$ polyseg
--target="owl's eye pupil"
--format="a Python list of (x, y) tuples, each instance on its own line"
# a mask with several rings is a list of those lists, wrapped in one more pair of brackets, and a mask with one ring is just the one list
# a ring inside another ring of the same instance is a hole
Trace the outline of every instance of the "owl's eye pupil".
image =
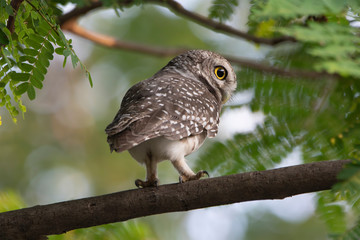
[(217, 68), (216, 66), (214, 72), (217, 78), (221, 80), (222, 80), (226, 77), (227, 73), (226, 69), (224, 67), (218, 66)]

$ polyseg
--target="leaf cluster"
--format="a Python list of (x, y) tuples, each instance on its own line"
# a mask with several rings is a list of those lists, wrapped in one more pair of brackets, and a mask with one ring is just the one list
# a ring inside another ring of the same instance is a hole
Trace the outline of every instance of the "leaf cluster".
[[(54, 58), (54, 53), (64, 56), (64, 66), (69, 55), (74, 68), (79, 63), (85, 70), (89, 78), (90, 84), (92, 85), (91, 77), (84, 65), (80, 62), (71, 45), (71, 40), (67, 40), (56, 22), (56, 15), (62, 13), (53, 2), (49, 4), (43, 1), (24, 1), (17, 10), (17, 15), (8, 1), (1, 0), (0, 35), (1, 52), (0, 67), (0, 107), (5, 106), (15, 123), (19, 110), (26, 113), (26, 108), (22, 103), (21, 96), (26, 93), (30, 100), (35, 99), (36, 95), (35, 89), (42, 89), (45, 76), (50, 65), (50, 61)], [(8, 29), (6, 24), (10, 17), (14, 17), (14, 29)]]
[(360, 51), (359, 28), (354, 24), (359, 22), (360, 5), (358, 1), (338, 1), (334, 0), (314, 2), (309, 0), (302, 1), (298, 0), (254, 0), (249, 18), (250, 32), (260, 37), (274, 37), (286, 35), (294, 37), (297, 41), (291, 49), (279, 47), (268, 53), (268, 61), (283, 67), (299, 68), (337, 74), (341, 80), (321, 79), (308, 80), (297, 78), (291, 80), (273, 76), (265, 76), (261, 73), (245, 70), (238, 73), (240, 89), (251, 89), (255, 96), (249, 105), (253, 111), (262, 111), (267, 117), (266, 121), (251, 134), (239, 134), (223, 143), (216, 143), (203, 154), (198, 163), (201, 168), (208, 169), (218, 174), (227, 174), (245, 171), (267, 169), (273, 167), (296, 148), (300, 149), (304, 162), (349, 158), (354, 160), (353, 164), (344, 170), (339, 177), (341, 181), (332, 191), (319, 193), (317, 212), (327, 224), (330, 236), (335, 239), (358, 239), (360, 226), (359, 200), (360, 196), (360, 109), (359, 105), (360, 89)]
[(209, 9), (209, 17), (213, 19), (217, 19), (221, 22), (223, 22), (229, 19), (234, 12), (234, 8), (238, 6), (238, 0), (213, 0), (212, 4)]
[(257, 35), (265, 37), (282, 35), (286, 35), (294, 37), (303, 46), (302, 50), (308, 55), (316, 60), (310, 68), (320, 72), (326, 72), (340, 75), (344, 77), (360, 77), (360, 42), (359, 38), (360, 30), (351, 23), (359, 20), (360, 3), (357, 1), (339, 1), (335, 0), (314, 2), (309, 0), (302, 1), (296, 0), (270, 0), (268, 1), (252, 1), (256, 5), (252, 10), (250, 26), (252, 27), (251, 31)]

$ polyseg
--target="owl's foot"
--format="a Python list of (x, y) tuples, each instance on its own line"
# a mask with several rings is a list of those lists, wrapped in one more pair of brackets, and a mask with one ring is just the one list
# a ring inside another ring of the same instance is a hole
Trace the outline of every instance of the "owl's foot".
[(159, 186), (158, 185), (158, 179), (156, 178), (151, 180), (145, 181), (143, 181), (139, 179), (135, 180), (135, 185), (139, 188), (155, 187)]
[(200, 171), (195, 174), (191, 176), (189, 176), (181, 175), (179, 178), (179, 182), (182, 183), (189, 181), (195, 180), (199, 180), (201, 178), (206, 176), (210, 177), (207, 171), (202, 170)]

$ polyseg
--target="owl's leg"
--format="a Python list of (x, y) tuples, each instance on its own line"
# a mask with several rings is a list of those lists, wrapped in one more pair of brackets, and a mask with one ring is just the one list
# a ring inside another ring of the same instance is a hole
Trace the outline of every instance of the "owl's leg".
[(195, 174), (187, 164), (185, 158), (184, 158), (173, 161), (171, 161), (173, 165), (178, 171), (180, 175), (179, 180), (180, 183), (187, 182), (185, 181), (197, 180), (206, 175), (209, 176), (209, 175), (207, 172), (207, 171), (202, 170), (198, 172)]
[(157, 161), (156, 161), (152, 158), (151, 154), (147, 154), (147, 157), (145, 161), (146, 171), (147, 172), (146, 177), (146, 181), (145, 181), (138, 179), (135, 181), (135, 185), (139, 188), (151, 187), (155, 187), (158, 185), (157, 170)]

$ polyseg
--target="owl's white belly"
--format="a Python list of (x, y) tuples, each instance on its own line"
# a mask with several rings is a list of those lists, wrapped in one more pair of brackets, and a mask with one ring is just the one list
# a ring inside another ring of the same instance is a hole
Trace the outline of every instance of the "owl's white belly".
[(206, 137), (206, 132), (202, 132), (204, 133), (198, 135), (192, 136), (179, 140), (169, 140), (164, 137), (160, 136), (146, 141), (128, 150), (132, 157), (140, 163), (145, 163), (145, 159), (150, 156), (154, 161), (159, 162), (165, 160), (175, 161), (183, 158), (189, 154), (197, 150), (201, 146), (204, 141)]

